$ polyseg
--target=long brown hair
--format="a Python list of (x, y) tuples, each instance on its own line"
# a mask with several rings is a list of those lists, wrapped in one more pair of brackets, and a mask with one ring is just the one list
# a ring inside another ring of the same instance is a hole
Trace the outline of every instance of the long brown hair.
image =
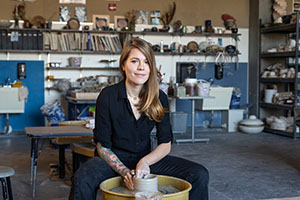
[(137, 109), (141, 112), (145, 112), (146, 116), (151, 120), (154, 120), (158, 122), (164, 117), (165, 111), (161, 104), (159, 100), (159, 87), (158, 83), (156, 66), (155, 59), (151, 44), (139, 38), (133, 38), (127, 42), (124, 46), (120, 59), (120, 64), (119, 68), (122, 75), (124, 79), (126, 79), (126, 75), (124, 71), (123, 72), (123, 67), (131, 52), (135, 48), (142, 52), (146, 58), (149, 64), (150, 70), (150, 74), (148, 80), (144, 84), (139, 94), (140, 102)]

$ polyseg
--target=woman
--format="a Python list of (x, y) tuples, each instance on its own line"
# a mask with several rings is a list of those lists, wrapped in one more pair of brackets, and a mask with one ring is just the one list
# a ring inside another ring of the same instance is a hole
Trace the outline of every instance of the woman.
[[(124, 178), (124, 181), (129, 190), (133, 190), (132, 173), (134, 169), (138, 177), (148, 173), (172, 176), (187, 180), (192, 184), (192, 189), (190, 192), (190, 199), (195, 200), (200, 200), (208, 199), (208, 171), (202, 166), (196, 163), (180, 158), (169, 156), (173, 136), (170, 124), (168, 111), (169, 107), (167, 97), (163, 92), (159, 90), (154, 56), (151, 45), (142, 39), (132, 38), (125, 46), (120, 58), (120, 70), (123, 77), (122, 81), (112, 86), (107, 87), (103, 89), (97, 100), (96, 107), (96, 120), (94, 132), (94, 139), (99, 157), (95, 157), (82, 165), (74, 175), (72, 185), (70, 199), (96, 199), (96, 194), (100, 183), (107, 179), (120, 175)], [(150, 133), (156, 126), (158, 146), (152, 151), (150, 145)]]

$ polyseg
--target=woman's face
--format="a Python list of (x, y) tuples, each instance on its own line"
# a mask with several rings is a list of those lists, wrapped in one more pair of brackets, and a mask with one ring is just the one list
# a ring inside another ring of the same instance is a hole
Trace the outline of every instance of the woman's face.
[(142, 85), (148, 80), (150, 73), (150, 67), (148, 61), (144, 55), (141, 51), (135, 48), (131, 50), (131, 51), (128, 58), (124, 64), (123, 69), (126, 75), (126, 82), (133, 85)]

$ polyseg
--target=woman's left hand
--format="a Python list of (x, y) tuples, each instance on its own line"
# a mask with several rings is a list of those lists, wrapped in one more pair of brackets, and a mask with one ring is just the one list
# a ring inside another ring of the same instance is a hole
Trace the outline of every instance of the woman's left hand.
[(146, 175), (150, 174), (150, 169), (149, 165), (145, 160), (141, 159), (136, 166), (136, 177), (138, 178), (142, 178)]

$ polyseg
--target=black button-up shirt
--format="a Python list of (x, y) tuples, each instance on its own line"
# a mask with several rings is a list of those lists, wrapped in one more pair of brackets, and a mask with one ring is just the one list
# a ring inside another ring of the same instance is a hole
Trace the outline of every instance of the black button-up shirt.
[[(138, 120), (136, 120), (126, 93), (125, 81), (123, 80), (117, 84), (104, 88), (98, 97), (96, 105), (96, 117), (94, 133), (94, 142), (100, 142), (102, 146), (111, 149), (120, 157), (120, 154), (128, 153), (129, 154), (138, 154), (141, 156), (145, 155), (150, 152), (150, 133), (156, 125), (156, 133), (158, 144), (172, 142), (173, 136), (170, 124), (168, 111), (164, 116), (161, 122), (155, 122), (154, 120), (150, 120), (143, 112)], [(167, 95), (161, 91), (159, 93), (159, 100), (164, 108), (169, 109), (169, 105)]]

